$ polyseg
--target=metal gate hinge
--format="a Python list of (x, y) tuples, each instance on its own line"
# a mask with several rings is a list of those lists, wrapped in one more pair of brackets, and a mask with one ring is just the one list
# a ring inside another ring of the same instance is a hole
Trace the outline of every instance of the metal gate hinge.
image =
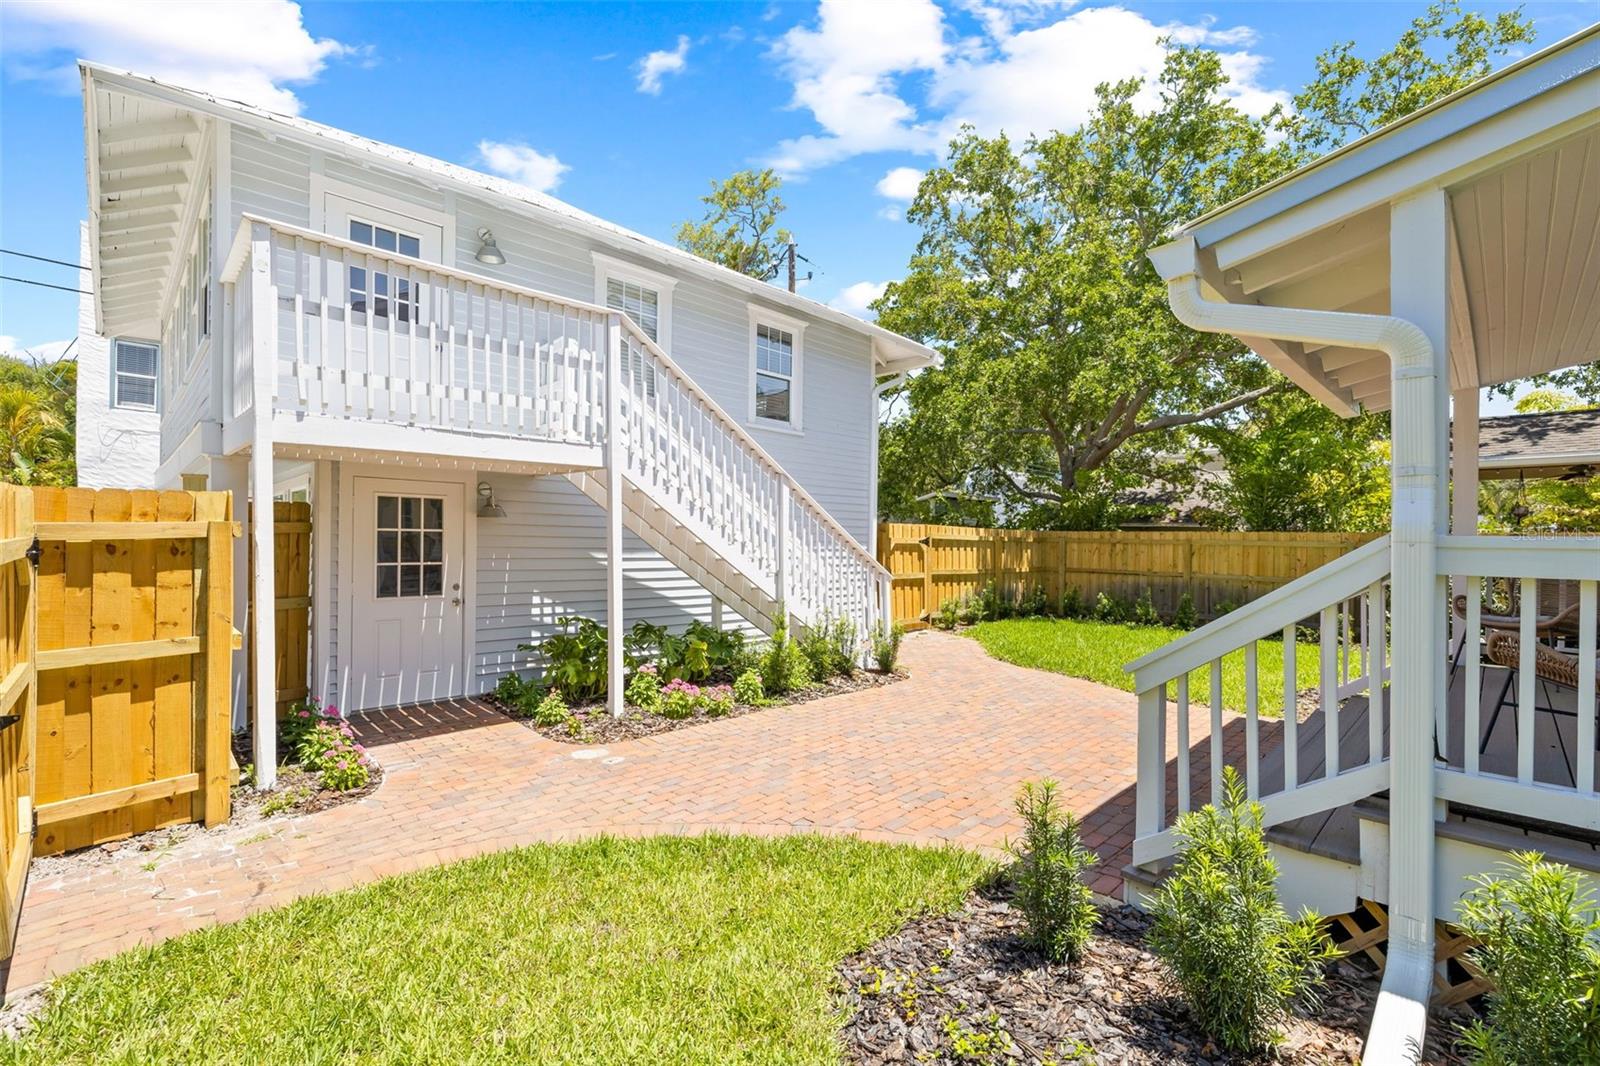
[(25, 553), (26, 556), (35, 570), (38, 568), (42, 554), (42, 548), (39, 539), (35, 536), (30, 546)]

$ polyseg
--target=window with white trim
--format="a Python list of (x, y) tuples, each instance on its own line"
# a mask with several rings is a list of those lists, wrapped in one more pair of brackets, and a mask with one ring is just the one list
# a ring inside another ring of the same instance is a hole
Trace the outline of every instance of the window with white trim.
[[(374, 317), (389, 318), (392, 304), (396, 321), (403, 324), (415, 321), (418, 315), (418, 295), (410, 279), (378, 270), (371, 271), (369, 292), (367, 269), (351, 266), (349, 270), (349, 306), (353, 312), (366, 312), (370, 300)], [(352, 216), (348, 222), (348, 237), (354, 242), (415, 259), (421, 257), (422, 239), (420, 235), (409, 233)]]
[(803, 324), (751, 307), (751, 422), (798, 430), (800, 423), (800, 389)]
[[(671, 350), (671, 301), (676, 279), (597, 252), (593, 254), (596, 276), (596, 302), (626, 314), (648, 338), (669, 354)], [(645, 394), (654, 397), (657, 386), (654, 373), (646, 373), (645, 358), (643, 351), (632, 350), (623, 366), (630, 380), (642, 375)]]
[(112, 403), (114, 407), (141, 410), (156, 410), (158, 396), (157, 385), (159, 370), (159, 347), (154, 343), (116, 339), (112, 345), (113, 385)]

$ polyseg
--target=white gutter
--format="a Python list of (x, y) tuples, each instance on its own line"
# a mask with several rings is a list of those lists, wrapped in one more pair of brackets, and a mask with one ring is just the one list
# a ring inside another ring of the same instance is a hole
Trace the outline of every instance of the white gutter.
[(910, 371), (902, 371), (875, 386), (872, 392), (872, 429), (869, 453), (869, 493), (867, 513), (869, 527), (868, 536), (868, 548), (873, 557), (877, 559), (877, 547), (879, 468), (878, 463), (881, 422), (879, 413), (882, 397), (887, 391), (900, 385), (908, 378)]
[(1363, 1055), (1365, 1066), (1409, 1065), (1424, 1041), (1434, 970), (1433, 911), (1433, 676), (1428, 667), (1440, 653), (1432, 615), (1435, 602), (1435, 504), (1438, 455), (1435, 403), (1436, 360), (1428, 335), (1412, 321), (1390, 316), (1219, 302), (1206, 299), (1201, 289), (1198, 250), (1194, 237), (1184, 236), (1147, 254), (1168, 285), (1168, 304), (1181, 322), (1200, 331), (1382, 351), (1392, 361), (1393, 409), (1391, 576), (1395, 668), (1391, 693), (1390, 935), (1386, 969)]

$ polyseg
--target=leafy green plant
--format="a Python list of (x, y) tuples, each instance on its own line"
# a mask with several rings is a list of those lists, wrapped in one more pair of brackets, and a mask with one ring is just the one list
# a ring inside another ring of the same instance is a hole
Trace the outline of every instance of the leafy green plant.
[(1151, 909), (1150, 947), (1167, 963), (1200, 1028), (1231, 1052), (1262, 1052), (1279, 1038), (1277, 1027), (1293, 1002), (1313, 1003), (1324, 976), (1324, 964), (1337, 953), (1314, 912), (1291, 918), (1276, 895), (1277, 869), (1266, 844), (1260, 804), (1248, 800), (1242, 779), (1231, 767), (1224, 767), (1224, 806), (1209, 806), (1180, 816), (1176, 825), (1179, 855), (1173, 871), (1157, 894)]
[(999, 1063), (1007, 1060), (1015, 1045), (1004, 1027), (998, 1014), (991, 1013), (980, 1020), (977, 1025), (969, 1027), (954, 1016), (946, 1015), (941, 1022), (944, 1034), (949, 1043), (950, 1057), (957, 1062), (981, 1064)]
[[(370, 782), (372, 765), (363, 746), (355, 741), (352, 726), (338, 718), (332, 707), (312, 714), (308, 728), (302, 726), (294, 750), (296, 759), (304, 769), (317, 774), (321, 788), (337, 791), (346, 791), (362, 788)], [(296, 712), (293, 716), (302, 724), (308, 721)]]
[(1218, 617), (1231, 613), (1239, 608), (1239, 604), (1230, 600), (1224, 600), (1215, 605), (1214, 610), (1215, 616)]
[(691, 717), (701, 701), (701, 691), (699, 687), (680, 678), (667, 682), (661, 691), (660, 715), (670, 719), (679, 720)]
[(752, 668), (744, 671), (735, 679), (732, 689), (733, 696), (737, 703), (749, 706), (756, 706), (765, 702), (765, 694), (761, 674), (757, 669)]
[(968, 595), (961, 598), (957, 607), (957, 620), (962, 625), (973, 625), (984, 620), (983, 604), (980, 598)]
[(1035, 582), (1018, 603), (1017, 614), (1024, 617), (1043, 616), (1048, 614), (1050, 609), (1049, 597), (1043, 585)]
[(897, 666), (900, 647), (906, 631), (901, 623), (896, 622), (886, 629), (881, 622), (874, 632), (872, 639), (872, 655), (874, 663), (880, 672), (886, 674), (894, 673)]
[(310, 798), (310, 791), (303, 787), (298, 786), (278, 789), (270, 793), (262, 805), (261, 812), (264, 817), (270, 817), (292, 809)]
[(1132, 619), (1137, 625), (1161, 625), (1161, 619), (1153, 603), (1151, 588), (1147, 586), (1133, 606)]
[(605, 628), (594, 620), (577, 616), (566, 616), (556, 620), (562, 631), (545, 638), (539, 645), (521, 645), (522, 649), (540, 651), (546, 662), (546, 676), (551, 685), (578, 701), (596, 698), (605, 694), (607, 685), (607, 633)]
[(1487, 998), (1487, 1016), (1466, 1028), (1462, 1040), (1480, 1063), (1508, 1066), (1519, 1063), (1600, 1063), (1600, 908), (1577, 872), (1564, 864), (1547, 862), (1540, 853), (1516, 853), (1501, 873), (1474, 876), (1474, 887), (1461, 901), (1459, 925), (1481, 943), (1470, 956), (1494, 984)]
[(1080, 619), (1086, 616), (1087, 610), (1083, 597), (1078, 587), (1073, 586), (1064, 593), (1061, 604), (1060, 613), (1062, 617), (1070, 619)]
[(824, 617), (807, 629), (797, 642), (809, 665), (811, 678), (819, 680), (834, 676), (847, 676), (855, 670), (860, 647), (855, 624), (849, 619)]
[(955, 629), (958, 623), (961, 606), (959, 601), (954, 598), (948, 598), (942, 602), (937, 613), (932, 616), (931, 623), (937, 628), (948, 631)]
[(1189, 591), (1185, 590), (1180, 596), (1173, 620), (1173, 624), (1175, 628), (1187, 630), (1195, 628), (1199, 622), (1193, 597)]
[(786, 610), (780, 608), (774, 620), (773, 634), (760, 661), (760, 671), (764, 693), (773, 696), (785, 695), (806, 686), (812, 681), (811, 663), (798, 642), (791, 637), (788, 630)]
[(1092, 615), (1095, 620), (1112, 623), (1121, 623), (1127, 621), (1127, 610), (1121, 601), (1103, 591), (1098, 594), (1092, 610)]
[(645, 664), (637, 669), (629, 680), (625, 693), (625, 698), (627, 703), (642, 710), (654, 713), (661, 709), (662, 700), (660, 676), (654, 664)]
[(1025, 826), (1021, 843), (1012, 847), (1015, 862), (1012, 870), (1016, 904), (1026, 920), (1028, 939), (1054, 962), (1075, 962), (1080, 959), (1099, 917), (1085, 875), (1097, 862), (1097, 856), (1083, 844), (1075, 815), (1058, 805), (1056, 782), (1047, 780), (1039, 783), (1024, 782), (1014, 805)]
[(708, 717), (721, 717), (731, 713), (735, 705), (735, 698), (732, 687), (725, 685), (714, 685), (701, 690), (700, 705)]
[(988, 581), (979, 591), (976, 598), (976, 605), (979, 621), (993, 621), (1009, 616), (1011, 612), (1011, 601), (1002, 590), (998, 589), (993, 581)]
[(538, 704), (532, 712), (531, 716), (536, 725), (546, 727), (558, 726), (568, 719), (569, 708), (560, 690), (552, 689)]
[(497, 685), (494, 694), (496, 700), (510, 712), (519, 717), (528, 717), (543, 696), (545, 690), (543, 685), (535, 679), (521, 677), (514, 673), (503, 676)]

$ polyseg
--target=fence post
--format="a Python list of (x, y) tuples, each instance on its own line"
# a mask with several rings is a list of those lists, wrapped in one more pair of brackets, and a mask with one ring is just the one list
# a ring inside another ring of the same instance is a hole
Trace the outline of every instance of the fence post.
[(926, 532), (920, 542), (921, 549), (923, 586), (922, 593), (922, 619), (930, 624), (938, 608), (934, 601), (933, 566), (932, 542), (934, 535), (927, 527), (923, 527)]
[(229, 750), (232, 716), (231, 693), (232, 655), (232, 550), (233, 522), (213, 521), (208, 524), (206, 542), (205, 679), (201, 704), (203, 719), (203, 780), (205, 825), (212, 826), (227, 820), (230, 814), (229, 775)]

